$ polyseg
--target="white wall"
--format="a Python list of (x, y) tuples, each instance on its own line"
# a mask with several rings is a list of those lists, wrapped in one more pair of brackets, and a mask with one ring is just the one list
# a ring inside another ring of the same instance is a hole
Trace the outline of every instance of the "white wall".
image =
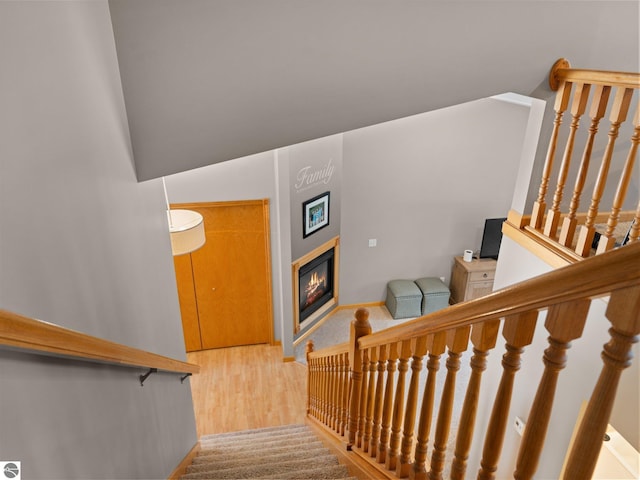
[[(185, 359), (185, 353), (161, 182), (156, 180), (138, 184), (134, 170), (107, 1), (85, 2), (0, 2), (0, 57), (3, 63), (0, 75), (0, 253), (0, 308), (15, 312), (170, 357)], [(181, 384), (177, 375), (159, 374), (150, 377), (142, 389), (138, 377), (144, 370), (92, 364), (0, 349), (0, 459), (22, 461), (23, 478), (41, 479), (106, 478), (166, 478), (197, 440), (189, 382)]]
[[(567, 366), (560, 374), (545, 445), (535, 478), (545, 479), (558, 478), (582, 402), (588, 399), (602, 367), (601, 352), (609, 337), (607, 331), (610, 325), (604, 316), (606, 299), (594, 300), (581, 338), (571, 342), (571, 347), (567, 352)], [(527, 422), (531, 405), (544, 367), (542, 360), (544, 351), (548, 346), (547, 338), (549, 334), (544, 327), (546, 312), (542, 312), (538, 318), (534, 341), (530, 346), (525, 347), (521, 369), (517, 372), (503, 449), (502, 459), (495, 478), (512, 478), (517, 454), (521, 439), (512, 426), (516, 415)], [(640, 403), (638, 355), (640, 350), (636, 344), (634, 350), (635, 364), (623, 372), (610, 423), (638, 449), (638, 426), (640, 422), (638, 407)], [(496, 290), (550, 271), (551, 267), (507, 237), (504, 237), (497, 268), (494, 286)], [(483, 376), (481, 394), (478, 410), (474, 446), (482, 444), (502, 370), (501, 362), (504, 349), (504, 340), (500, 335), (495, 351), (490, 354), (487, 368)], [(479, 465), (481, 452), (472, 448), (468, 465)]]

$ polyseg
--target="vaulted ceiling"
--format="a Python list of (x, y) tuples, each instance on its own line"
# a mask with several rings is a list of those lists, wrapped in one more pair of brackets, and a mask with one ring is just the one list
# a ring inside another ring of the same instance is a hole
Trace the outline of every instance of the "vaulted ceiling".
[(187, 170), (508, 91), (547, 99), (552, 95), (546, 84), (548, 71), (556, 59), (566, 56), (574, 67), (629, 71), (639, 71), (639, 4), (635, 1), (446, 0), (109, 0), (110, 9), (137, 173), (140, 181)]

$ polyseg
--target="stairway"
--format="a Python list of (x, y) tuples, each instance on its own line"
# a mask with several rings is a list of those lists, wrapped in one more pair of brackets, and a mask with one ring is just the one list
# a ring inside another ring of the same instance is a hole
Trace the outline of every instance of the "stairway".
[(350, 477), (346, 466), (339, 464), (337, 457), (330, 452), (307, 425), (288, 425), (282, 426), (204, 436), (200, 440), (200, 451), (180, 480), (203, 479), (226, 479), (230, 480), (253, 479), (288, 479), (309, 480), (313, 479), (334, 480), (356, 480)]

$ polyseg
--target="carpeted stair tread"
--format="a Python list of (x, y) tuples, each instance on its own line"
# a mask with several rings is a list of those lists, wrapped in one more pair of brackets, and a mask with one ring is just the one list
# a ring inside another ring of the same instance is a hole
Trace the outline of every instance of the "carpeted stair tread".
[(256, 477), (280, 473), (290, 471), (295, 472), (306, 469), (324, 469), (334, 465), (338, 465), (338, 460), (334, 455), (326, 454), (312, 458), (305, 458), (293, 460), (281, 461), (270, 461), (268, 457), (255, 459), (255, 462), (248, 459), (243, 466), (232, 468), (221, 469), (214, 465), (198, 465), (200, 471), (186, 474), (183, 478), (187, 479), (192, 478), (191, 475), (206, 474), (207, 478), (220, 479), (257, 478)]
[(212, 435), (201, 437), (201, 450), (188, 468), (187, 473), (180, 478), (184, 480), (253, 480), (257, 479), (308, 480), (356, 480), (349, 476), (347, 467), (339, 463), (337, 458), (320, 440), (307, 425), (288, 425)]
[(259, 440), (254, 443), (248, 442), (250, 443), (243, 442), (235, 444), (236, 443), (210, 445), (208, 444), (201, 445), (201, 452), (216, 452), (222, 454), (226, 452), (239, 452), (245, 450), (253, 450), (257, 448), (265, 449), (268, 448), (274, 448), (289, 445), (293, 442), (301, 446), (316, 443), (319, 439), (312, 435), (306, 435), (302, 437), (294, 437), (269, 441), (263, 440)]
[[(278, 462), (286, 462), (292, 459), (291, 448), (281, 453), (272, 453), (263, 457), (259, 453), (243, 455), (239, 457), (237, 456), (223, 460), (216, 456), (212, 456), (209, 462), (203, 462), (193, 463), (188, 469), (188, 473), (211, 470), (215, 468), (220, 469), (240, 468), (249, 464), (254, 465), (258, 465), (262, 463), (267, 463), (272, 464)], [(329, 448), (323, 447), (322, 448), (306, 449), (295, 453), (296, 460), (312, 459), (317, 457), (331, 455)]]
[(252, 429), (234, 432), (230, 432), (215, 434), (205, 435), (200, 438), (201, 442), (212, 441), (222, 441), (246, 439), (246, 438), (263, 436), (272, 437), (280, 435), (295, 434), (302, 431), (311, 432), (310, 428), (305, 425), (288, 425), (284, 426), (267, 427), (256, 429)]
[(312, 432), (303, 431), (297, 434), (279, 435), (272, 437), (266, 436), (242, 438), (237, 440), (230, 439), (226, 441), (213, 441), (209, 440), (200, 442), (203, 448), (232, 448), (236, 446), (241, 447), (241, 446), (259, 443), (267, 443), (271, 444), (288, 442), (294, 439), (301, 441), (312, 441), (312, 439), (317, 438)]
[(350, 477), (346, 466), (338, 464), (338, 465), (312, 469), (308, 469), (278, 473), (273, 475), (269, 475), (256, 477), (251, 477), (251, 480), (265, 480), (269, 479), (278, 480), (342, 480)]
[[(234, 450), (221, 451), (213, 449), (213, 450), (200, 451), (193, 461), (194, 464), (216, 461), (228, 461), (228, 460), (241, 457), (242, 451), (232, 451)], [(245, 449), (244, 453), (248, 455), (261, 455), (266, 452), (276, 455), (291, 452), (291, 444), (289, 444), (272, 447), (267, 447), (257, 446), (253, 449)], [(314, 442), (305, 444), (305, 449), (313, 449), (325, 448), (321, 441), (317, 440)]]

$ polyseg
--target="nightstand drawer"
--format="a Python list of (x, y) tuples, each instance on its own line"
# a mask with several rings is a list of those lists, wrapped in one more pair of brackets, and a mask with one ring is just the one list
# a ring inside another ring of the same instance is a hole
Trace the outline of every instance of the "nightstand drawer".
[(470, 272), (469, 275), (469, 281), (471, 282), (478, 281), (493, 280), (495, 275), (495, 270), (489, 270), (485, 271), (480, 271)]

